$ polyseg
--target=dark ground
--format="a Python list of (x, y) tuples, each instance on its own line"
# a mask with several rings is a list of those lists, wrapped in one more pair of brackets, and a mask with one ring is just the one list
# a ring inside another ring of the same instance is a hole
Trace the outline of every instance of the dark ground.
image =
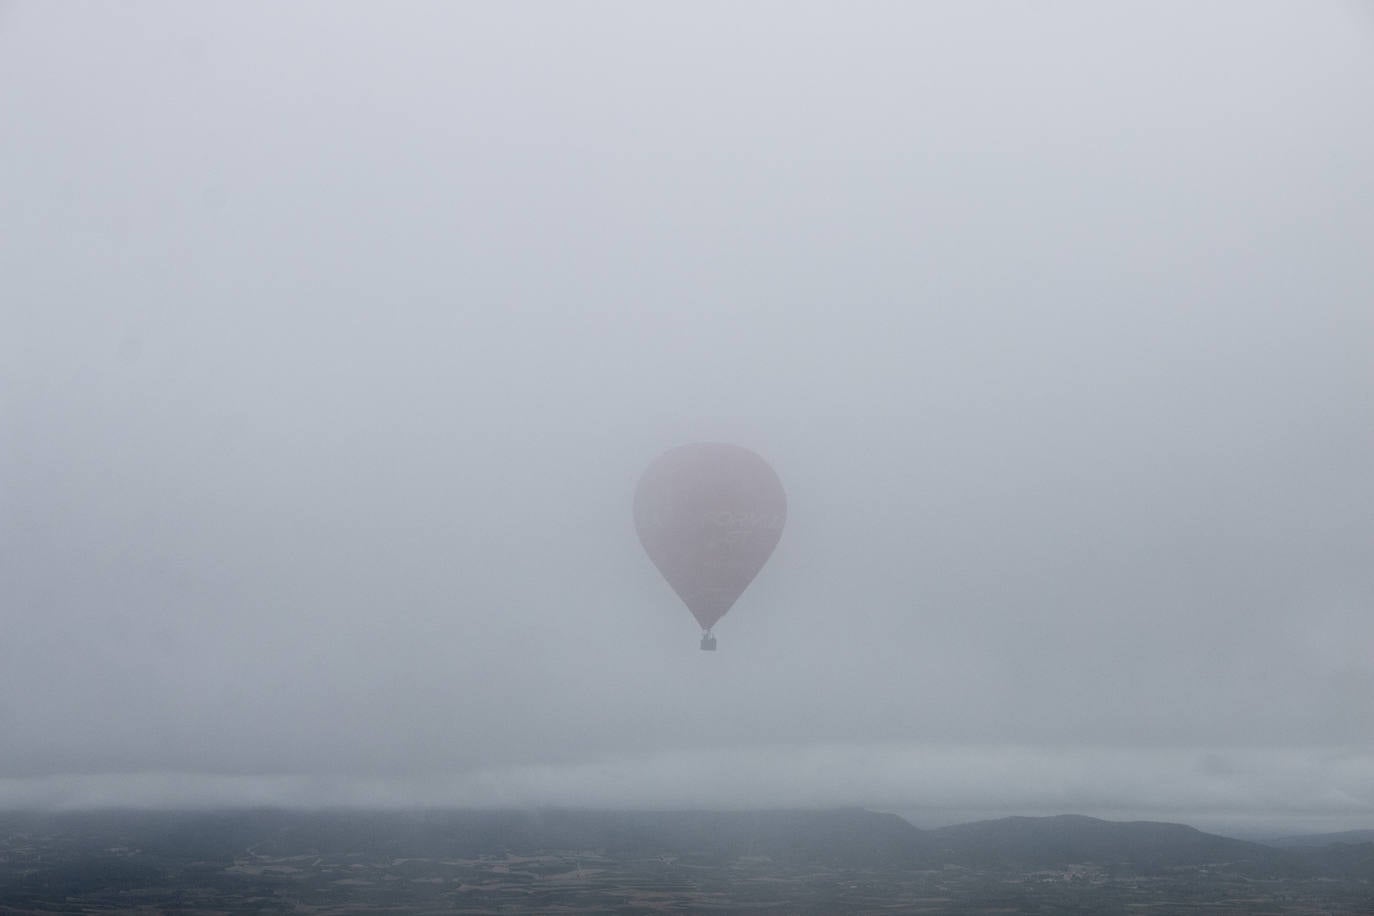
[(1205, 834), (1180, 825), (1106, 822), (1087, 818), (1015, 818), (921, 832), (896, 816), (852, 810), (809, 812), (301, 812), (265, 811), (160, 813), (0, 814), (0, 913), (562, 913), (653, 912), (816, 913), (1119, 913), (1374, 914), (1374, 843), (1281, 849)]

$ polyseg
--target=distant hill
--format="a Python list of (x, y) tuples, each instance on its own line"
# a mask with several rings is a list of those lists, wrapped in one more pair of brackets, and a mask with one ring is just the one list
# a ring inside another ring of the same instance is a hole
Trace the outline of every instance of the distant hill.
[[(117, 812), (42, 814), (0, 813), (0, 839), (19, 837), (17, 849), (34, 844), (22, 837), (65, 836), (97, 856), (111, 849), (137, 850), (140, 862), (158, 867), (239, 857), (350, 856), (381, 860), (417, 857), (462, 859), (582, 851), (627, 860), (662, 858), (715, 866), (746, 858), (804, 865), (869, 869), (938, 869), (951, 865), (983, 870), (1033, 871), (1083, 863), (1147, 875), (1184, 867), (1216, 869), (1248, 876), (1301, 878), (1328, 875), (1374, 880), (1374, 843), (1280, 848), (1213, 835), (1181, 824), (1107, 821), (1083, 816), (1013, 817), (922, 831), (898, 816), (856, 809), (736, 812), (704, 811), (615, 812), (556, 809), (537, 810), (323, 811)], [(1334, 835), (1358, 840), (1363, 833)]]
[(1269, 865), (1282, 862), (1282, 855), (1264, 845), (1208, 834), (1186, 825), (1154, 822), (1116, 822), (1074, 815), (1044, 817), (1016, 817), (957, 825), (928, 832), (938, 859), (976, 867), (1009, 866), (1044, 868), (1070, 863), (1123, 864), (1139, 868), (1157, 869), (1177, 866), (1245, 862)]
[(1374, 842), (1374, 829), (1317, 834), (1288, 836), (1262, 840), (1265, 845), (1283, 848), (1306, 847), (1321, 847), (1339, 843), (1344, 844), (1357, 844)]

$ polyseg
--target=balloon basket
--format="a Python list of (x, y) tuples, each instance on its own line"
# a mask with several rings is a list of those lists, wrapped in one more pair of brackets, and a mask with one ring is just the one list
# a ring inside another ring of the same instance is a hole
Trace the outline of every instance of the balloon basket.
[(702, 635), (700, 646), (701, 650), (706, 651), (715, 651), (717, 646), (717, 639), (708, 633)]

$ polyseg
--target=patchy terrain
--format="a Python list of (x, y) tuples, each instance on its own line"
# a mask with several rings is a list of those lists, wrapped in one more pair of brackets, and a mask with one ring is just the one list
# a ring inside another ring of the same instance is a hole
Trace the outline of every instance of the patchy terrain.
[(725, 912), (748, 913), (1374, 913), (1374, 843), (1283, 850), (1206, 834), (1180, 825), (1106, 822), (1087, 818), (1016, 818), (921, 832), (896, 816), (845, 810), (808, 812), (533, 812), (313, 813), (281, 812), (26, 814), (0, 815), (0, 913), (480, 913)]

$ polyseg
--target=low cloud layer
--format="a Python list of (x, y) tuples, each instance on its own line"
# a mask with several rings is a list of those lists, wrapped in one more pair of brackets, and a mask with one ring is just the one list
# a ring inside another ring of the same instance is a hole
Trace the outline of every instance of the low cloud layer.
[(315, 775), (240, 776), (175, 773), (144, 773), (74, 777), (62, 775), (0, 780), (0, 807), (71, 809), (132, 806), (162, 808), (240, 806), (333, 807), (564, 807), (621, 809), (863, 806), (898, 811), (922, 827), (1015, 814), (1040, 815), (1073, 812), (1117, 819), (1175, 820), (1235, 833), (1347, 830), (1374, 819), (1374, 755), (1333, 748), (1240, 749), (1224, 752), (1127, 748), (932, 747), (807, 745), (610, 757), (582, 764), (544, 764), (398, 779)]

